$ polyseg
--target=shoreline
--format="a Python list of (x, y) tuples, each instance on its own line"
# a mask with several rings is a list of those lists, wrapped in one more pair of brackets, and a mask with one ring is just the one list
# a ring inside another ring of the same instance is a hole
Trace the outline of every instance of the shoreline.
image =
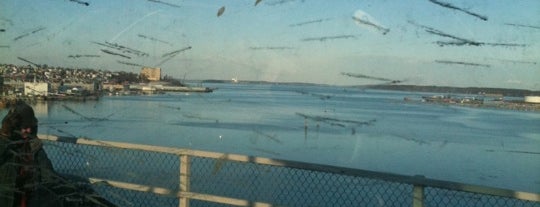
[(71, 101), (78, 102), (93, 101), (97, 101), (100, 99), (100, 95), (88, 95), (86, 96), (49, 96), (45, 97), (39, 96), (22, 96), (18, 97), (8, 96), (4, 96), (0, 97), (0, 109), (8, 108), (12, 105), (16, 103), (18, 100), (23, 101), (29, 104), (33, 104), (39, 102), (60, 101)]
[(495, 101), (488, 103), (465, 103), (449, 102), (435, 101), (415, 100), (408, 97), (404, 97), (404, 102), (409, 103), (430, 104), (434, 105), (451, 106), (474, 108), (488, 109), (503, 110), (517, 111), (526, 112), (531, 112), (540, 113), (540, 104), (536, 103), (527, 103), (520, 101)]

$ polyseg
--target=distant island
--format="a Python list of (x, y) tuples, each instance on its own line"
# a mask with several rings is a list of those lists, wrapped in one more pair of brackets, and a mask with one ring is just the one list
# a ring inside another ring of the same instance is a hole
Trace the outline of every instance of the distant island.
[[(490, 88), (482, 87), (462, 87), (440, 86), (407, 85), (387, 84), (381, 84), (377, 85), (366, 85), (346, 86), (351, 87), (367, 89), (389, 90), (398, 91), (430, 92), (436, 93), (459, 94), (469, 94), (480, 95), (485, 94), (496, 95), (500, 95), (508, 97), (540, 96), (540, 91), (536, 91), (521, 89)], [(327, 85), (325, 84), (304, 83), (296, 82), (279, 82), (259, 81), (255, 81), (243, 80), (236, 83), (253, 84), (272, 84), (295, 85)], [(200, 82), (207, 83), (231, 83), (231, 80), (222, 80), (210, 79), (208, 80), (203, 80)]]
[(409, 85), (370, 85), (368, 86), (363, 86), (371, 89), (390, 90), (404, 91), (427, 92), (441, 93), (460, 94), (484, 94), (501, 95), (507, 97), (513, 97), (536, 96), (540, 96), (540, 91), (536, 91), (520, 89), (489, 88), (477, 87), (459, 87), (437, 86), (431, 86)]

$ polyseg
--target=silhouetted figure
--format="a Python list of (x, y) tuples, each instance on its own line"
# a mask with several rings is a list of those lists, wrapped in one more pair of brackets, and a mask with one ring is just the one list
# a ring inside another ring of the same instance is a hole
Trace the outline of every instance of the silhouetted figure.
[(86, 206), (114, 206), (113, 204), (95, 194), (87, 182), (71, 180), (61, 176), (54, 171), (52, 164), (42, 146), (42, 142), (37, 137), (37, 128), (38, 121), (35, 116), (32, 108), (24, 102), (19, 101), (12, 107), (2, 121), (2, 126), (0, 132), (0, 207), (32, 207), (37, 206), (41, 207)]

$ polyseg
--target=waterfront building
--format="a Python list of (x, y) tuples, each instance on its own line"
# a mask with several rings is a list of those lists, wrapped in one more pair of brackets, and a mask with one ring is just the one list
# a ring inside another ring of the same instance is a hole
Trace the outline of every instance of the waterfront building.
[(49, 94), (51, 87), (49, 83), (43, 82), (24, 82), (24, 95), (27, 96), (46, 96)]

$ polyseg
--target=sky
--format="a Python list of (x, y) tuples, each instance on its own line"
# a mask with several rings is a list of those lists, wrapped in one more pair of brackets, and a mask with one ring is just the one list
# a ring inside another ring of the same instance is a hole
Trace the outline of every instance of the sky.
[(177, 0), (1, 0), (0, 5), (0, 63), (28, 65), (27, 61), (41, 65), (121, 71), (139, 72), (142, 66), (160, 67), (163, 74), (186, 80), (229, 79), (281, 82), (295, 82), (343, 85), (387, 84), (393, 81), (399, 84), (468, 87), (489, 87), (540, 90), (540, 0), (511, 0), (334, 0)]

